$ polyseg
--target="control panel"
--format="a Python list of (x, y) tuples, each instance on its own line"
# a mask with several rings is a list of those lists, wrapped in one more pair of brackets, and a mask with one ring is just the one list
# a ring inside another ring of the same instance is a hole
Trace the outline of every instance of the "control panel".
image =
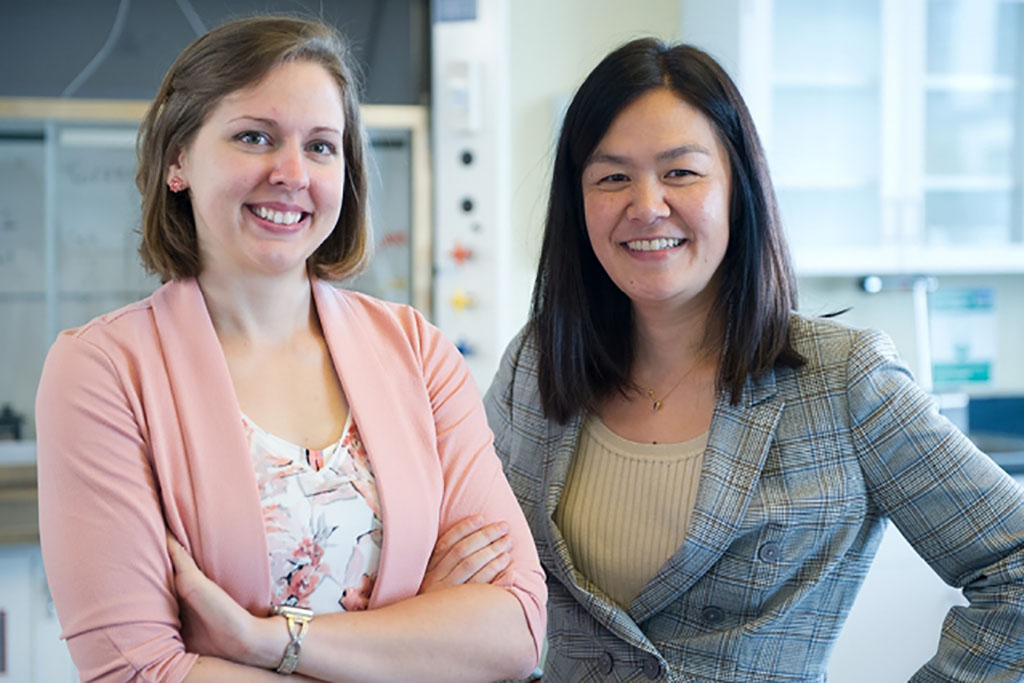
[(463, 354), (481, 391), (487, 389), (511, 334), (502, 323), (502, 309), (507, 307), (510, 196), (509, 192), (507, 0), (439, 0), (432, 3), (432, 73), (435, 212), (433, 303), (434, 321)]

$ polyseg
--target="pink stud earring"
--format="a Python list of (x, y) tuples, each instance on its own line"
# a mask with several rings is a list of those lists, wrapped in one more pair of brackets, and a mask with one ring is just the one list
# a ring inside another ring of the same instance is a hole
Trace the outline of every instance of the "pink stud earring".
[(168, 186), (172, 193), (177, 193), (181, 191), (185, 188), (184, 183), (181, 178), (175, 176), (168, 179)]

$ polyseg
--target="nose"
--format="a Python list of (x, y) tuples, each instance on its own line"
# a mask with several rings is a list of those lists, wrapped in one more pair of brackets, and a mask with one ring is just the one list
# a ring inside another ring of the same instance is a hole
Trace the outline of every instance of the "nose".
[(630, 220), (646, 224), (668, 217), (671, 210), (666, 200), (664, 187), (656, 181), (652, 180), (642, 180), (635, 182), (632, 191), (632, 196), (627, 215)]
[(286, 143), (277, 150), (273, 157), (273, 166), (269, 179), (271, 184), (283, 186), (292, 191), (304, 189), (309, 185), (308, 161), (300, 144)]

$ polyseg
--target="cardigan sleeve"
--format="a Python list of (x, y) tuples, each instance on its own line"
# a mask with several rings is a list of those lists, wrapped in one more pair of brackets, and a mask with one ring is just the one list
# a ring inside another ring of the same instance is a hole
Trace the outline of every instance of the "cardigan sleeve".
[(913, 681), (1018, 681), (1024, 668), (1024, 490), (937, 411), (932, 400), (915, 383), (883, 334), (861, 332), (852, 350), (847, 370), (847, 398), (853, 424), (854, 441), (871, 496), (912, 545), (946, 583), (962, 589), (970, 605), (953, 607), (944, 622), (937, 654), (914, 675)]
[(513, 544), (511, 564), (492, 583), (503, 587), (514, 595), (521, 604), (534, 641), (539, 659), (545, 635), (547, 588), (534, 543), (524, 516), (502, 472), (501, 465), (495, 454), (492, 433), (488, 426), (479, 392), (458, 350), (433, 327), (421, 321), (421, 349), (425, 380), (435, 418), (437, 441), (444, 481), (439, 535), (465, 517), (479, 513), (487, 523), (502, 520), (508, 523)]
[(38, 447), (40, 535), (46, 575), (69, 649), (83, 681), (180, 681), (188, 673), (198, 655), (186, 653), (182, 639), (157, 482), (150, 463), (139, 403), (126, 374), (101, 347), (85, 339), (80, 332), (61, 333), (45, 361), (36, 401)]

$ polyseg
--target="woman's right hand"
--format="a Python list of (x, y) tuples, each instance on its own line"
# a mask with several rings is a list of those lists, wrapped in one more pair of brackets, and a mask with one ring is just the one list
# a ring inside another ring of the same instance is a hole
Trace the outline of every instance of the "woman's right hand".
[(511, 560), (512, 539), (508, 536), (509, 526), (506, 522), (495, 522), (482, 527), (483, 521), (479, 516), (470, 516), (458, 522), (438, 538), (427, 566), (427, 570), (420, 588), (420, 594), (469, 583), (488, 584), (508, 566)]

